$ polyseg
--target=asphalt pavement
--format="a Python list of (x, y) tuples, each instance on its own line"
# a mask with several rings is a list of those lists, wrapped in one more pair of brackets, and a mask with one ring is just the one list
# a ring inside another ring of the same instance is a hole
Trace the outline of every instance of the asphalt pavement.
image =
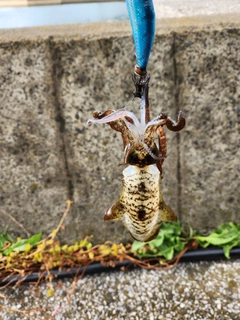
[(220, 320), (240, 320), (240, 260), (224, 261), (216, 262), (180, 263), (174, 268), (166, 271), (146, 270), (136, 268), (131, 270), (110, 272), (86, 276), (76, 282), (71, 279), (58, 280), (53, 281), (53, 290), (52, 295), (48, 296), (51, 289), (46, 281), (36, 287), (32, 285), (22, 285), (16, 288), (6, 288), (0, 291), (2, 297), (0, 319), (9, 320), (28, 319), (89, 320), (156, 320), (160, 319), (169, 320), (176, 319), (203, 320), (213, 319)]

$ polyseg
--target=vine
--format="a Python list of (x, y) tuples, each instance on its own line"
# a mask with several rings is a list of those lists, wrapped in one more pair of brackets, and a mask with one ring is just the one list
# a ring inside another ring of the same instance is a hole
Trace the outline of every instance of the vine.
[[(143, 268), (168, 269), (174, 267), (179, 261), (181, 257), (186, 251), (195, 249), (199, 247), (205, 248), (211, 245), (217, 246), (222, 248), (226, 258), (230, 258), (230, 249), (240, 246), (240, 224), (228, 223), (221, 225), (213, 232), (207, 236), (200, 235), (195, 231), (190, 228), (188, 232), (185, 231), (179, 222), (167, 222), (162, 224), (159, 234), (154, 240), (146, 243), (135, 241), (131, 244), (117, 244), (109, 241), (103, 244), (93, 246), (89, 236), (70, 245), (66, 244), (62, 244), (56, 240), (56, 236), (60, 230), (66, 217), (70, 210), (72, 202), (67, 200), (67, 208), (60, 221), (56, 229), (51, 232), (46, 238), (42, 239), (42, 234), (41, 232), (25, 239), (20, 239), (14, 240), (9, 234), (7, 230), (0, 234), (0, 281), (6, 281), (10, 277), (14, 275), (19, 275), (22, 277), (17, 284), (21, 283), (31, 273), (36, 272), (47, 273), (47, 279), (52, 283), (53, 277), (50, 271), (57, 268), (62, 270), (77, 267), (86, 267), (94, 263), (100, 263), (104, 266), (113, 267), (119, 262), (129, 260), (132, 264)], [(51, 286), (47, 294), (50, 296), (53, 290)]]

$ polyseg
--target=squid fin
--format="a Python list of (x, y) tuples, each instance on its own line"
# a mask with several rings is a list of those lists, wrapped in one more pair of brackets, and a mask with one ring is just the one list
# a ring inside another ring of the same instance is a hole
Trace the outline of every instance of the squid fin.
[(161, 202), (159, 206), (159, 215), (160, 221), (165, 221), (176, 222), (178, 220), (176, 215), (172, 209), (167, 205), (166, 206), (165, 202)]
[(120, 220), (121, 217), (123, 213), (123, 207), (118, 200), (117, 202), (110, 207), (105, 213), (104, 217), (104, 221), (115, 220)]

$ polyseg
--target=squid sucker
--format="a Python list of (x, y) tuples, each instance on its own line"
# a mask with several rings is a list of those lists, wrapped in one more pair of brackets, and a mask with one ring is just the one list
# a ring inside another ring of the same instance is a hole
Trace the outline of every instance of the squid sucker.
[[(139, 241), (145, 242), (154, 239), (157, 235), (163, 221), (178, 221), (174, 211), (163, 201), (161, 189), (162, 169), (163, 162), (166, 157), (166, 135), (163, 127), (165, 126), (171, 131), (180, 131), (185, 125), (185, 118), (182, 111), (179, 112), (177, 123), (165, 113), (162, 113), (152, 120), (150, 120), (150, 116), (148, 94), (148, 83), (150, 78), (147, 73), (144, 81), (139, 82), (137, 78), (133, 78), (138, 94), (133, 95), (140, 98), (140, 120), (131, 112), (126, 110), (125, 108), (117, 110), (107, 110), (103, 112), (97, 111), (93, 113), (94, 119), (88, 120), (87, 124), (96, 123), (107, 123), (112, 129), (121, 133), (123, 141), (124, 151), (124, 158), (122, 164), (128, 165), (123, 172), (123, 185), (120, 199), (107, 210), (104, 216), (104, 221), (115, 220), (120, 220), (129, 231), (133, 238)], [(158, 145), (155, 141), (155, 134), (158, 138)]]

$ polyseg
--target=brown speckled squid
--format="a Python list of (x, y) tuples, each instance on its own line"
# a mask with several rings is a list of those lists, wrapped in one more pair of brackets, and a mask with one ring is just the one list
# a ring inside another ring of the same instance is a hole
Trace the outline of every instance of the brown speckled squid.
[[(122, 163), (130, 165), (123, 172), (123, 187), (120, 199), (107, 210), (104, 217), (104, 221), (113, 220), (120, 220), (125, 226), (136, 240), (145, 242), (154, 239), (157, 235), (163, 221), (177, 221), (177, 217), (173, 211), (163, 200), (161, 190), (162, 166), (164, 160), (166, 156), (166, 139), (163, 125), (172, 131), (180, 131), (185, 125), (184, 113), (180, 111), (177, 122), (168, 117), (166, 113), (162, 113), (151, 121), (150, 114), (148, 96), (148, 85), (150, 77), (147, 73), (141, 74), (136, 68), (133, 78), (136, 89), (134, 96), (140, 98), (140, 120), (132, 113), (125, 109), (113, 110), (108, 110), (102, 113), (97, 111), (93, 114), (94, 119), (88, 120), (87, 124), (96, 123), (107, 123), (112, 129), (121, 133), (124, 146), (124, 159)], [(154, 134), (158, 134), (159, 146), (155, 144)]]

